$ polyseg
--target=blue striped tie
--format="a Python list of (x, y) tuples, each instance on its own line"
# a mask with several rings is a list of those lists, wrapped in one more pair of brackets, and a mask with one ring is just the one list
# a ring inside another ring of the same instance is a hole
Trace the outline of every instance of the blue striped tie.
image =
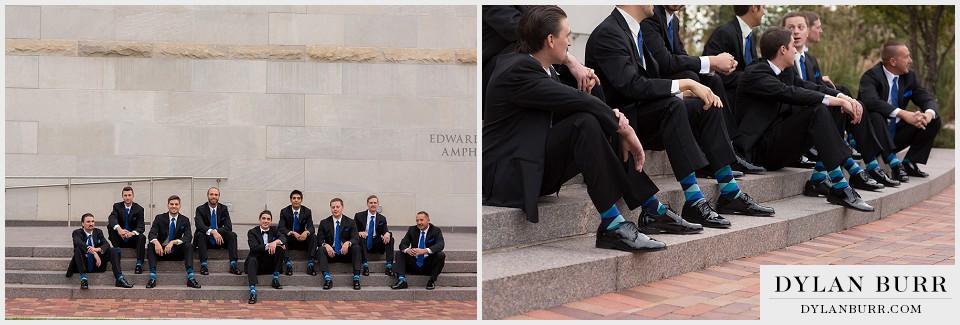
[[(423, 249), (425, 248), (425, 231), (421, 231), (418, 248)], [(419, 267), (423, 267), (425, 258), (425, 254), (420, 254), (418, 255), (417, 256), (416, 265)]]
[(646, 69), (645, 59), (644, 54), (643, 43), (642, 32), (638, 32), (637, 39), (637, 46), (640, 59), (640, 62), (643, 68)]
[(298, 216), (299, 212), (297, 211), (295, 211), (293, 215), (294, 216), (293, 225), (294, 232), (298, 233), (299, 235), (299, 220)]
[[(217, 230), (217, 222), (216, 209), (212, 209), (214, 210), (211, 210), (211, 225), (210, 229), (213, 230)], [(216, 240), (214, 236), (209, 236), (210, 241), (212, 245), (216, 245)]]
[[(130, 215), (130, 208), (125, 208), (126, 212), (125, 221), (126, 219), (124, 230), (125, 228), (128, 232), (129, 231), (131, 230)], [(125, 242), (128, 242), (130, 238), (123, 238), (124, 243)]]
[(752, 63), (754, 59), (751, 50), (753, 46), (752, 39), (752, 33), (747, 36), (744, 51), (745, 65), (748, 65)]
[[(894, 77), (892, 83), (892, 87), (890, 93), (890, 103), (894, 108), (898, 108), (899, 97), (898, 84), (898, 77)], [(896, 126), (897, 122), (895, 117), (889, 117), (888, 120), (888, 131), (892, 140), (895, 134)]]
[(805, 63), (805, 55), (801, 55), (799, 60), (800, 64), (801, 76), (803, 80), (807, 80), (807, 71)]
[[(171, 217), (170, 225), (169, 229), (168, 242), (172, 242), (173, 241), (175, 237), (176, 225), (176, 217)], [(173, 250), (173, 248), (172, 247), (171, 250), (171, 254)]]
[(670, 20), (667, 24), (668, 26), (667, 31), (669, 50), (670, 48), (671, 53), (675, 53), (674, 46), (675, 40), (673, 22), (675, 20)]
[[(87, 253), (87, 268), (88, 272), (92, 272), (94, 269), (95, 264), (95, 260), (93, 254), (91, 253)], [(91, 247), (95, 246), (92, 239), (92, 235), (88, 235), (87, 240), (87, 246)]]
[(334, 246), (335, 254), (339, 256), (341, 248), (340, 233), (340, 223), (338, 220), (335, 224), (335, 231)]
[(369, 217), (370, 219), (367, 229), (367, 249), (369, 252), (372, 248), (373, 244), (373, 239), (375, 232), (375, 222), (376, 216), (371, 216), (373, 217)]

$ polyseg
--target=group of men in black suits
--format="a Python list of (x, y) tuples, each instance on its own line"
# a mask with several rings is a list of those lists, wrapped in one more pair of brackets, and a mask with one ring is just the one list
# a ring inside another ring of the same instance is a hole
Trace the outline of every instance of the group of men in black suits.
[[(290, 195), (291, 204), (281, 210), (279, 224), (273, 225), (273, 212), (264, 209), (258, 217), (258, 225), (248, 231), (247, 238), (250, 251), (245, 262), (250, 288), (250, 304), (257, 302), (256, 286), (258, 274), (273, 274), (271, 286), (276, 289), (283, 289), (278, 277), (286, 265), (286, 275), (292, 275), (292, 265), (288, 251), (292, 249), (306, 250), (308, 254), (307, 274), (317, 276), (317, 267), (324, 277), (323, 289), (330, 290), (333, 284), (329, 271), (329, 262), (351, 263), (354, 270), (353, 289), (360, 290), (360, 275), (369, 276), (368, 254), (385, 254), (386, 262), (385, 275), (398, 277), (392, 289), (407, 289), (406, 274), (429, 274), (427, 290), (435, 290), (435, 282), (444, 265), (443, 238), (441, 230), (429, 223), (429, 214), (424, 211), (417, 212), (416, 226), (411, 226), (399, 244), (399, 251), (394, 254), (394, 239), (388, 227), (386, 217), (378, 212), (379, 199), (375, 194), (367, 197), (367, 210), (356, 213), (354, 220), (342, 215), (343, 201), (337, 197), (330, 201), (331, 216), (323, 219), (315, 229), (310, 209), (302, 205), (303, 193), (295, 189)], [(193, 248), (198, 248), (201, 265), (201, 274), (208, 275), (207, 250), (212, 248), (227, 249), (229, 258), (229, 273), (239, 275), (243, 274), (237, 264), (237, 235), (232, 230), (232, 222), (227, 207), (219, 202), (220, 190), (212, 186), (207, 192), (207, 202), (197, 207), (195, 216), (196, 232), (192, 232), (189, 218), (180, 213), (180, 198), (174, 194), (168, 198), (168, 212), (156, 216), (148, 233), (144, 234), (144, 209), (134, 201), (134, 192), (130, 186), (121, 190), (122, 201), (115, 204), (109, 218), (109, 242), (105, 239), (102, 230), (95, 228), (94, 216), (89, 213), (82, 215), (82, 228), (73, 231), (74, 252), (66, 276), (71, 277), (73, 273), (81, 273), (81, 289), (89, 288), (86, 272), (105, 272), (107, 261), (112, 264), (117, 287), (133, 287), (123, 277), (119, 264), (121, 247), (131, 247), (137, 250), (136, 274), (142, 273), (142, 261), (146, 254), (150, 275), (146, 288), (157, 286), (157, 260), (183, 260), (187, 276), (187, 287), (201, 288), (193, 273)]]
[[(902, 75), (900, 97), (887, 99), (890, 87), (876, 91), (885, 99), (871, 101), (862, 84), (860, 96), (875, 123), (863, 118), (864, 105), (821, 75), (817, 64), (797, 54), (808, 34), (800, 30), (815, 24), (789, 21), (795, 33), (786, 32), (789, 44), (777, 49), (775, 39), (786, 29), (776, 27), (770, 38), (757, 39), (750, 29), (759, 25), (764, 14), (764, 6), (734, 6), (736, 17), (717, 28), (707, 41), (702, 57), (688, 56), (683, 46), (677, 13), (684, 6), (618, 5), (587, 39), (584, 63), (587, 75), (565, 72), (577, 64), (567, 52), (571, 33), (565, 12), (557, 6), (483, 6), (484, 95), (482, 196), (484, 204), (522, 208), (530, 222), (538, 222), (538, 197), (558, 192), (563, 183), (580, 173), (600, 217), (596, 247), (631, 251), (663, 250), (666, 245), (645, 235), (660, 233), (687, 234), (701, 232), (703, 227), (730, 228), (732, 223), (719, 214), (773, 216), (774, 209), (759, 204), (737, 186), (736, 179), (746, 173), (760, 173), (795, 164), (808, 151), (817, 153), (814, 176), (806, 183), (806, 195), (824, 195), (830, 202), (865, 211), (873, 210), (852, 188), (872, 190), (899, 185), (876, 167), (876, 156), (896, 158), (896, 151), (911, 146), (908, 160), (925, 164), (936, 129), (936, 102), (910, 77), (908, 52), (884, 48), (882, 67), (895, 66), (893, 75)], [(657, 188), (643, 171), (644, 149), (665, 150), (685, 199), (680, 215), (656, 199)], [(714, 209), (698, 188), (696, 177), (716, 178), (721, 193)], [(866, 171), (858, 167), (842, 134), (848, 130), (866, 158), (874, 159)], [(630, 209), (642, 208), (637, 224), (624, 219), (615, 204), (622, 197)], [(910, 97), (929, 113), (907, 113), (905, 99)], [(883, 121), (895, 116), (902, 120), (888, 133)], [(886, 80), (868, 71), (864, 79)], [(840, 166), (850, 174), (849, 186)], [(817, 69), (799, 74), (796, 69)], [(822, 28), (817, 20), (817, 39)]]

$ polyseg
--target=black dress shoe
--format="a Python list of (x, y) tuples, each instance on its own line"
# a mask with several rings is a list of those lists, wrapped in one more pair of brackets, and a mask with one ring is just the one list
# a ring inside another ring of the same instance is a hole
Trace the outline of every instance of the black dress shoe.
[(200, 274), (203, 275), (209, 275), (209, 271), (207, 267), (208, 266), (201, 266), (200, 270)]
[(429, 290), (434, 290), (436, 288), (435, 281), (431, 280), (429, 280), (426, 286), (426, 289)]
[(80, 288), (83, 289), (88, 289), (89, 287), (88, 280), (84, 278), (80, 280)]
[(395, 274), (392, 270), (391, 268), (387, 268), (385, 271), (385, 275), (390, 276), (395, 276)]
[(328, 290), (332, 288), (333, 281), (331, 280), (326, 280), (324, 281), (323, 290)]
[[(696, 171), (696, 177), (701, 178), (715, 179), (715, 175), (714, 174), (709, 172), (704, 169), (701, 169)], [(739, 179), (743, 177), (744, 177), (744, 173), (736, 170), (732, 170), (731, 174), (734, 178), (735, 179)]]
[(828, 202), (844, 206), (858, 210), (868, 212), (874, 211), (873, 207), (867, 204), (853, 188), (853, 187), (848, 186), (842, 189), (835, 189), (831, 188), (830, 193), (827, 197)]
[(125, 278), (124, 279), (120, 279), (116, 280), (115, 285), (115, 287), (127, 288), (131, 288), (134, 286), (127, 282)]
[(249, 300), (248, 299), (248, 304), (255, 304), (257, 301), (257, 294), (251, 294)]
[(705, 227), (718, 228), (731, 228), (731, 223), (715, 212), (706, 199), (702, 199), (694, 204), (685, 203), (682, 209), (681, 216), (687, 221), (700, 224)]
[(290, 276), (294, 275), (293, 274), (293, 270), (291, 265), (290, 267), (286, 267), (285, 274), (285, 275)]
[(395, 284), (390, 287), (391, 289), (395, 290), (400, 289), (404, 289), (408, 288), (408, 284), (407, 282), (402, 280), (398, 280)]
[(642, 211), (638, 219), (640, 226), (640, 231), (645, 234), (657, 234), (661, 233), (684, 234), (690, 234), (702, 232), (704, 226), (697, 224), (685, 221), (667, 206), (667, 211), (662, 215)]
[(317, 272), (315, 270), (313, 266), (308, 266), (307, 269), (306, 273), (311, 276), (317, 276)]
[(274, 289), (283, 289), (283, 287), (280, 283), (278, 279), (273, 279), (271, 285)]
[(757, 216), (772, 216), (775, 212), (773, 208), (760, 205), (754, 202), (754, 200), (745, 192), (741, 190), (739, 196), (732, 199), (728, 198), (730, 195), (720, 195), (717, 204), (717, 212), (727, 214), (739, 214)]
[(730, 166), (734, 171), (738, 171), (747, 174), (757, 174), (765, 172), (767, 170), (763, 167), (754, 165), (747, 161), (739, 155), (736, 155), (736, 161)]
[(146, 288), (152, 288), (156, 287), (157, 283), (156, 279), (155, 278), (151, 278), (146, 285)]
[(856, 150), (853, 146), (849, 146), (849, 142), (848, 144), (849, 149), (850, 147), (851, 153), (851, 158), (853, 158), (855, 160), (861, 160), (862, 158), (862, 154)]
[(800, 159), (796, 162), (792, 164), (791, 163), (791, 167), (804, 168), (810, 169), (814, 168), (816, 164), (805, 156), (801, 155)]
[(363, 276), (369, 276), (369, 268), (367, 267), (363, 267), (361, 274)]
[(861, 171), (861, 172), (850, 176), (849, 182), (851, 186), (857, 189), (863, 190), (874, 191), (879, 190), (885, 188), (885, 186), (872, 179), (866, 172)]
[(229, 272), (230, 273), (236, 275), (242, 275), (242, 272), (235, 266), (231, 266)]
[(360, 281), (358, 280), (353, 280), (353, 289), (356, 290), (360, 290), (361, 288)]
[(618, 228), (612, 230), (598, 229), (596, 244), (596, 248), (613, 249), (631, 252), (640, 252), (657, 251), (666, 249), (666, 245), (663, 243), (650, 238), (639, 232), (635, 223), (631, 222), (621, 222)]
[(904, 167), (902, 163), (891, 167), (891, 172), (890, 177), (902, 183), (910, 182), (909, 181), (909, 177), (904, 169)]
[(137, 274), (142, 274), (142, 266), (140, 265), (136, 265), (135, 268), (134, 273)]
[(832, 184), (829, 180), (825, 179), (819, 182), (815, 182), (809, 179), (804, 186), (803, 195), (811, 197), (818, 197), (822, 196), (824, 197), (828, 196), (831, 188)]
[(907, 175), (917, 177), (925, 178), (929, 176), (929, 174), (920, 170), (918, 166), (915, 162), (911, 161), (907, 161), (902, 163), (902, 164)]
[(866, 173), (875, 181), (888, 187), (896, 187), (900, 185), (899, 181), (892, 179), (880, 168), (877, 168), (873, 170)]
[(201, 285), (195, 280), (197, 279), (188, 279), (187, 282), (187, 286), (193, 288), (197, 288), (197, 289), (201, 288)]

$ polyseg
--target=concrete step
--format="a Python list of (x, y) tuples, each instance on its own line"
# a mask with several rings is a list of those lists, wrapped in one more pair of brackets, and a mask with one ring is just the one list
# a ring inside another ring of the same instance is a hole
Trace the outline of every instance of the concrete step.
[[(139, 283), (135, 288), (117, 288), (112, 285), (106, 286), (97, 285), (85, 290), (79, 289), (79, 280), (73, 284), (46, 285), (6, 284), (6, 297), (88, 299), (156, 299), (160, 297), (171, 300), (234, 300), (245, 303), (249, 295), (248, 286), (209, 286), (202, 283), (201, 289), (187, 288), (182, 278), (161, 281), (156, 288), (146, 289)], [(434, 290), (427, 290), (419, 285), (401, 290), (392, 290), (388, 287), (364, 287), (360, 290), (352, 290), (352, 282), (337, 282), (331, 290), (324, 290), (320, 287), (285, 286), (281, 291), (270, 287), (268, 282), (258, 286), (257, 293), (260, 301), (277, 300), (347, 300), (351, 301), (358, 300), (477, 300), (476, 287), (444, 287), (438, 279), (438, 287)]]
[[(5, 248), (6, 257), (67, 257), (72, 255), (72, 247), (65, 245), (53, 247), (47, 246), (32, 247), (20, 246), (9, 246)], [(476, 261), (476, 250), (460, 250), (445, 248), (444, 252), (448, 261)], [(229, 258), (227, 250), (217, 249), (208, 251), (208, 256), (209, 260), (226, 260)], [(295, 262), (306, 262), (306, 251), (290, 251), (291, 260)], [(135, 259), (136, 253), (134, 249), (130, 248), (121, 248), (121, 256), (124, 261)], [(384, 261), (383, 253), (374, 255), (368, 255), (368, 261)], [(238, 248), (238, 255), (242, 261), (250, 251), (246, 248)], [(199, 265), (199, 258), (196, 252), (194, 255), (195, 262)], [(18, 242), (17, 245), (23, 245)]]
[[(704, 233), (693, 235), (656, 235), (652, 237), (667, 243), (668, 250), (638, 254), (594, 248), (595, 237), (588, 232), (581, 235), (571, 234), (553, 241), (502, 249), (484, 251), (482, 285), (484, 289), (483, 319), (498, 319), (537, 309), (546, 308), (663, 279), (742, 257), (755, 255), (806, 241), (812, 238), (870, 222), (894, 213), (935, 195), (954, 182), (954, 150), (935, 149), (923, 170), (931, 174), (929, 178), (913, 178), (899, 187), (874, 192), (860, 191), (861, 196), (877, 209), (873, 212), (865, 213), (830, 204), (823, 198), (811, 198), (789, 193), (798, 193), (807, 173), (794, 173), (799, 179), (794, 183), (783, 177), (779, 183), (746, 190), (756, 198), (775, 197), (777, 191), (785, 198), (765, 203), (777, 209), (775, 217), (725, 216), (735, 225), (730, 229), (705, 229)], [(552, 233), (555, 227), (545, 228), (541, 219), (541, 224), (524, 226), (525, 235), (536, 236), (537, 232)], [(503, 228), (487, 228), (485, 206), (484, 243), (490, 230)], [(592, 224), (582, 229), (595, 230), (597, 220)], [(595, 210), (590, 206), (588, 211), (593, 215)]]
[[(7, 257), (5, 266), (6, 270), (56, 270), (65, 269), (71, 259), (67, 257)], [(447, 261), (444, 268), (444, 273), (477, 273), (477, 261)], [(225, 272), (229, 270), (229, 262), (225, 260), (208, 260), (208, 267), (211, 272)], [(158, 270), (178, 270), (183, 268), (183, 261), (158, 261)], [(330, 263), (331, 273), (347, 273), (352, 271), (352, 266), (341, 263)], [(382, 273), (385, 269), (385, 261), (369, 261), (369, 266), (371, 273)], [(131, 273), (135, 266), (135, 259), (121, 259), (122, 271)], [(306, 269), (306, 261), (298, 260), (293, 263), (294, 272), (303, 273)], [(236, 264), (243, 271), (245, 263), (241, 258)], [(199, 270), (199, 261), (194, 260), (195, 266)], [(143, 262), (145, 270), (147, 264)]]
[[(14, 270), (5, 270), (5, 283), (10, 284), (33, 284), (40, 285), (79, 284), (79, 275), (74, 275), (70, 278), (64, 277), (64, 271)], [(247, 275), (235, 275), (223, 272), (206, 275), (195, 274), (197, 281), (202, 285), (243, 287), (248, 285)], [(477, 287), (477, 275), (473, 273), (452, 273), (444, 272), (438, 277), (437, 284), (448, 287)], [(295, 274), (291, 276), (282, 275), (280, 280), (283, 285), (314, 287), (320, 287), (323, 283), (322, 275), (312, 276), (304, 274)], [(360, 276), (362, 285), (374, 287), (388, 287), (396, 282), (396, 277), (386, 275), (380, 272), (367, 276)], [(182, 285), (186, 277), (182, 265), (176, 271), (169, 269), (162, 269), (158, 274), (158, 280), (170, 284)], [(104, 273), (91, 273), (87, 275), (89, 281), (91, 285), (113, 286), (115, 279), (109, 270)], [(132, 284), (139, 286), (145, 285), (149, 279), (149, 273), (135, 274), (129, 271), (124, 273), (124, 277)], [(346, 285), (352, 285), (352, 271), (335, 273), (331, 271), (331, 277), (335, 284)], [(408, 280), (411, 286), (425, 286), (428, 276), (411, 276)], [(260, 284), (269, 284), (272, 279), (272, 275), (258, 275)]]

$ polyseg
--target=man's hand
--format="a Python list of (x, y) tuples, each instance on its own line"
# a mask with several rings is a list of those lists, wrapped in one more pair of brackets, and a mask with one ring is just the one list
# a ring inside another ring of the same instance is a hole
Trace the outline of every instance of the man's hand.
[(271, 255), (275, 253), (276, 251), (277, 241), (276, 241), (269, 243), (266, 247), (267, 252)]
[(829, 85), (833, 88), (836, 89), (836, 85), (830, 80), (829, 76), (822, 76), (823, 81)]
[(848, 101), (841, 99), (840, 104), (841, 110), (845, 113), (851, 116), (851, 123), (856, 124), (860, 123), (862, 111), (857, 111), (855, 107)]
[(99, 254), (93, 254), (93, 255), (95, 259), (95, 264), (97, 267), (101, 266), (101, 260)]
[(340, 255), (345, 255), (348, 253), (349, 249), (349, 247), (353, 244), (350, 242), (344, 242), (341, 247)]
[(571, 54), (567, 52), (567, 63), (565, 64), (577, 81), (578, 89), (585, 92), (590, 93), (593, 87), (599, 84), (599, 79), (596, 75), (593, 69), (588, 68), (583, 65)]
[(335, 252), (332, 246), (328, 245), (325, 246), (325, 251), (326, 251), (328, 256), (332, 258), (333, 257), (335, 256)]
[(132, 237), (132, 233), (123, 228), (118, 228), (117, 231), (121, 238), (128, 238)]
[(632, 127), (628, 126), (619, 129), (618, 132), (620, 134), (621, 148), (623, 152), (623, 162), (627, 162), (630, 156), (633, 157), (635, 164), (635, 171), (640, 172), (645, 162), (645, 155), (643, 148)]
[(924, 126), (926, 126), (928, 124), (935, 118), (935, 114), (931, 111), (932, 112), (925, 112), (923, 113), (924, 117)]
[(709, 56), (710, 68), (712, 70), (722, 74), (727, 75), (732, 72), (736, 70), (737, 62), (733, 56), (726, 52), (713, 56)]
[(168, 243), (164, 249), (165, 254), (170, 254), (172, 250), (172, 249), (175, 245), (175, 241), (172, 241)]
[(705, 86), (695, 82), (694, 81), (689, 90), (691, 90), (695, 96), (699, 98), (705, 102), (703, 109), (706, 110), (712, 107), (722, 108), (723, 106), (721, 99), (717, 95), (713, 93), (711, 89)]
[(926, 116), (920, 112), (912, 112), (901, 110), (898, 115), (898, 117), (905, 121), (905, 122), (918, 128), (924, 130), (926, 125), (923, 120)]
[[(863, 109), (862, 104), (858, 101), (855, 99), (851, 97), (841, 93), (842, 94), (838, 94), (838, 97), (850, 103), (854, 111), (856, 112), (857, 116), (861, 116), (862, 118)], [(858, 125), (859, 121), (852, 123)]]
[(384, 244), (389, 244), (389, 243), (391, 236), (390, 232), (385, 232), (383, 237), (382, 238)]
[(162, 256), (164, 255), (163, 248), (162, 243), (161, 245), (158, 241), (154, 243), (155, 251), (155, 252), (158, 256)]
[(406, 250), (406, 254), (410, 256), (414, 256), (418, 255), (417, 253), (417, 249), (415, 248), (409, 248)]
[(366, 231), (362, 231), (358, 233), (360, 238), (366, 239), (367, 237), (367, 233)]
[(223, 237), (221, 236), (217, 230), (211, 230), (211, 235), (214, 236), (217, 245), (223, 245)]

